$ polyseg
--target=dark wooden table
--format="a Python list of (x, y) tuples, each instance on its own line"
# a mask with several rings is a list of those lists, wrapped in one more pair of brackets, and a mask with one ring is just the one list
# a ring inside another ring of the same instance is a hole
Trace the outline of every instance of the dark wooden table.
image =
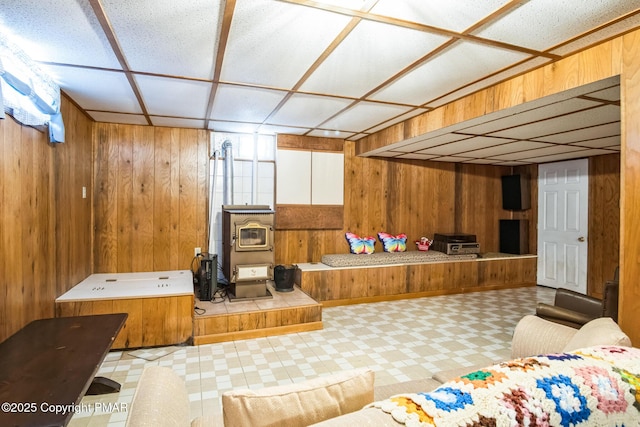
[(125, 322), (127, 313), (57, 318), (37, 320), (32, 322), (0, 344), (0, 426), (64, 426), (69, 422), (75, 411), (74, 406), (78, 404), (92, 384), (96, 373), (109, 350), (113, 341)]

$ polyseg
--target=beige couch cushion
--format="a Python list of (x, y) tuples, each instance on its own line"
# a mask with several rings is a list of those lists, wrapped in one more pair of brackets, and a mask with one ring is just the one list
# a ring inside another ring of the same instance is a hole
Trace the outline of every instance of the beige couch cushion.
[(222, 396), (222, 407), (225, 427), (236, 427), (285, 426), (290, 427), (305, 426), (358, 410), (373, 402), (374, 392), (374, 372), (366, 369), (348, 371), (291, 385), (272, 387), (254, 391), (250, 390), (226, 391)]
[(190, 404), (184, 382), (171, 368), (158, 366), (149, 366), (144, 369), (135, 392), (126, 422), (127, 427), (159, 427), (190, 426)]
[(512, 359), (548, 353), (558, 353), (564, 351), (567, 344), (575, 335), (577, 331), (576, 329), (549, 321), (533, 315), (525, 315), (518, 323), (515, 328), (512, 340), (511, 351), (511, 357)]
[(359, 411), (353, 412), (339, 417), (326, 420), (316, 424), (313, 424), (312, 427), (392, 427), (403, 427), (395, 421), (394, 421), (392, 417), (377, 408), (366, 408)]
[(590, 321), (581, 327), (565, 346), (563, 351), (571, 351), (582, 348), (599, 345), (631, 346), (631, 342), (628, 336), (620, 330), (619, 326), (609, 317), (602, 317)]

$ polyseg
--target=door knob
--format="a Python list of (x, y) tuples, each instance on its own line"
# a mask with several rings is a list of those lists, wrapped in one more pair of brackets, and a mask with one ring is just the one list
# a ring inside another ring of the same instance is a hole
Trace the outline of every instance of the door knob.
[(585, 237), (582, 236), (578, 238), (579, 243), (580, 242), (584, 242), (585, 241)]

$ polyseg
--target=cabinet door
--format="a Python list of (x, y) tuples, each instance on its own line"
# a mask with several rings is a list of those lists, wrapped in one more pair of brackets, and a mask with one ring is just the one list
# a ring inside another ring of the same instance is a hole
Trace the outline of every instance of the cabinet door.
[(276, 204), (311, 204), (311, 151), (285, 150), (278, 150), (276, 168), (277, 172), (276, 187)]
[(311, 203), (321, 205), (342, 205), (343, 201), (344, 185), (343, 181), (344, 163), (344, 155), (341, 153), (319, 152), (313, 152), (311, 168), (312, 173), (311, 180)]

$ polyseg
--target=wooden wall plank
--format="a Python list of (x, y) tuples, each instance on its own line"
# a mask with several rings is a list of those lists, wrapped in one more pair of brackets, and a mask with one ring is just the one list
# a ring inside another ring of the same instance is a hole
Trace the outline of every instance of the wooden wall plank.
[[(7, 125), (7, 119), (0, 120), (0, 153), (3, 153), (0, 157), (0, 197), (2, 197), (3, 202), (0, 206), (0, 252), (3, 256), (0, 259), (0, 297), (6, 300), (9, 289), (10, 283), (8, 279), (8, 269), (4, 254), (7, 247), (9, 231), (11, 228), (11, 216), (9, 211), (16, 207), (4, 202), (7, 190), (5, 179), (9, 165), (9, 157), (4, 153), (7, 153), (11, 143), (9, 137), (5, 138), (5, 134), (9, 134), (9, 125)], [(0, 307), (0, 341), (5, 338), (13, 331), (9, 325), (10, 321), (5, 304)]]
[(143, 324), (143, 319), (144, 315), (142, 301), (141, 299), (120, 299), (112, 301), (112, 313), (127, 313), (128, 315), (125, 324), (117, 336), (112, 346), (113, 349), (135, 348), (142, 346)]
[(6, 222), (5, 233), (1, 236), (3, 249), (2, 257), (4, 277), (0, 281), (7, 283), (3, 303), (7, 322), (3, 326), (3, 335), (5, 339), (10, 333), (14, 332), (26, 323), (27, 315), (24, 309), (27, 303), (24, 299), (22, 290), (25, 279), (21, 258), (23, 250), (23, 222), (15, 219), (22, 218), (29, 206), (23, 204), (20, 189), (28, 166), (23, 158), (22, 127), (9, 116), (0, 122), (5, 130), (5, 144), (2, 159), (4, 166), (4, 175), (0, 181), (2, 186), (2, 215)]
[[(589, 161), (589, 210), (588, 251), (589, 255), (587, 277), (588, 294), (602, 298), (605, 281), (612, 279), (616, 268), (619, 264), (620, 232), (620, 154), (609, 155), (592, 157)], [(603, 257), (599, 254), (609, 254)]]
[(343, 222), (344, 210), (343, 206), (321, 205), (276, 205), (275, 226), (276, 229), (305, 229), (310, 230), (319, 229), (323, 230), (332, 229), (343, 229)]
[(198, 153), (196, 136), (191, 132), (185, 129), (180, 131), (179, 188), (179, 225), (180, 229), (179, 240), (179, 264), (186, 266), (190, 265), (190, 261), (192, 260), (194, 247), (203, 245), (199, 244), (196, 236), (198, 227), (196, 223), (198, 219), (197, 213), (198, 209), (197, 204), (198, 189), (197, 166)]
[(280, 149), (301, 149), (313, 151), (320, 151), (343, 152), (343, 140), (334, 138), (312, 137), (308, 137), (296, 135), (280, 134), (277, 139), (277, 147)]
[[(48, 181), (52, 191), (55, 191), (55, 216), (57, 232), (68, 237), (69, 243), (63, 248), (52, 241), (55, 237), (49, 234), (43, 237), (42, 246), (56, 247), (56, 260), (46, 267), (58, 272), (56, 296), (62, 294), (88, 276), (93, 270), (93, 193), (92, 189), (93, 169), (93, 122), (71, 102), (62, 102), (62, 113), (65, 120), (65, 132), (68, 143), (52, 145), (54, 156), (52, 166), (43, 168), (43, 183), (40, 187), (45, 187), (44, 182)], [(41, 150), (50, 149), (46, 144), (39, 144)], [(83, 186), (87, 196), (83, 198)], [(41, 157), (46, 151), (41, 151)], [(59, 273), (64, 270), (64, 275)], [(53, 169), (54, 173), (49, 172)]]
[(117, 271), (125, 271), (129, 272), (133, 271), (133, 251), (132, 244), (134, 236), (133, 233), (133, 173), (133, 126), (119, 125), (112, 127), (117, 149), (116, 201), (117, 209)]
[[(35, 234), (36, 218), (33, 207), (35, 207), (35, 187), (36, 175), (40, 169), (36, 166), (37, 162), (34, 156), (35, 148), (34, 146), (38, 140), (37, 135), (34, 135), (35, 130), (24, 126), (21, 130), (22, 136), (20, 166), (25, 168), (21, 178), (20, 186), (15, 189), (21, 197), (21, 205), (29, 208), (25, 209), (21, 212), (20, 219), (23, 224), (22, 235), (22, 241), (20, 247), (14, 249), (21, 252), (18, 252), (23, 270), (22, 274), (22, 278), (35, 277), (34, 273), (35, 263), (38, 256), (38, 249), (35, 245), (36, 238)], [(37, 291), (36, 287), (30, 286), (22, 289), (21, 295), (24, 305), (37, 302), (35, 298)]]
[(636, 346), (640, 345), (640, 322), (638, 316), (640, 309), (640, 254), (640, 214), (640, 197), (638, 197), (638, 188), (640, 188), (640, 119), (640, 102), (640, 57), (637, 53), (637, 48), (640, 44), (640, 29), (623, 37), (621, 88), (621, 112), (622, 132), (621, 136), (622, 144), (621, 158), (622, 180), (621, 184), (620, 227), (620, 294), (619, 323), (624, 331), (630, 336), (632, 343)]
[(117, 124), (96, 124), (96, 220), (95, 245), (96, 272), (123, 272), (189, 269), (193, 255), (193, 247), (206, 247), (208, 235), (207, 225), (208, 205), (208, 132), (203, 130), (158, 128)]
[(153, 227), (153, 270), (161, 270), (160, 266), (170, 266), (172, 249), (175, 247), (174, 242), (171, 238), (172, 222), (172, 157), (171, 147), (172, 149), (172, 129), (159, 127), (155, 131), (154, 175), (153, 210), (154, 214)]
[(195, 240), (198, 244), (193, 247), (199, 246), (206, 252), (208, 252), (208, 243), (209, 231), (208, 226), (209, 204), (210, 165), (209, 157), (210, 149), (210, 132), (201, 129), (196, 131), (197, 145), (197, 171), (196, 232)]
[(132, 139), (133, 148), (132, 157), (132, 187), (131, 192), (132, 196), (131, 209), (131, 265), (132, 271), (154, 271), (154, 260), (152, 256), (139, 256), (139, 254), (153, 254), (154, 244), (154, 219), (158, 216), (154, 212), (155, 175), (154, 146), (154, 128), (146, 126), (133, 126)]
[(113, 125), (97, 123), (94, 132), (96, 143), (95, 188), (94, 192), (95, 202), (95, 234), (94, 259), (96, 272), (117, 272), (117, 230), (118, 222), (116, 196), (117, 192), (116, 180), (117, 172), (117, 144), (112, 135)]

